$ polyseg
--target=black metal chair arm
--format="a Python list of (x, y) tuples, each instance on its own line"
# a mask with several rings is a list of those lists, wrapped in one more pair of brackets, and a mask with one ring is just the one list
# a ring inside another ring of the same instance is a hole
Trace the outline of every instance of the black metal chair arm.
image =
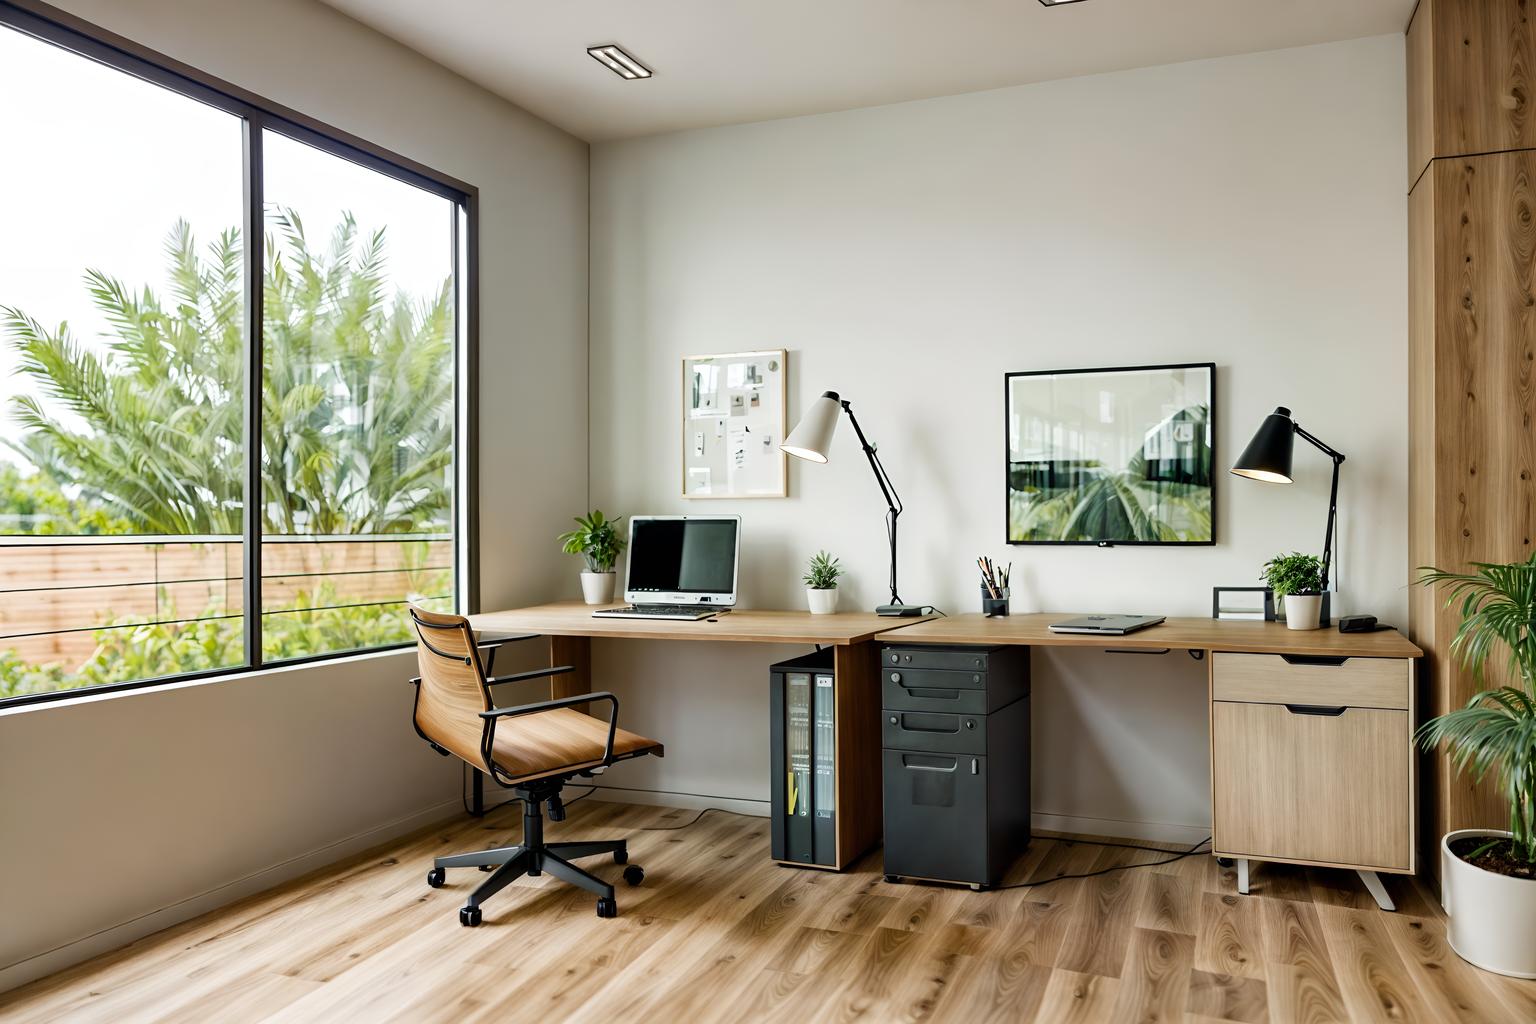
[(611, 710), (603, 760), (604, 765), (612, 763), (619, 704), (615, 695), (610, 692), (603, 691), (577, 695), (507, 708), (496, 708), (479, 713), (492, 727), (495, 721), (504, 718), (515, 717), (583, 704), (593, 701), (605, 700), (611, 704)]
[(569, 673), (574, 670), (574, 666), (559, 666), (528, 671), (501, 676), (488, 678), (485, 681), (487, 685), (494, 685)]
[(493, 649), (509, 643), (519, 642), (537, 638), (542, 635), (530, 633), (503, 637), (491, 640), (477, 641), (476, 646), (479, 650)]

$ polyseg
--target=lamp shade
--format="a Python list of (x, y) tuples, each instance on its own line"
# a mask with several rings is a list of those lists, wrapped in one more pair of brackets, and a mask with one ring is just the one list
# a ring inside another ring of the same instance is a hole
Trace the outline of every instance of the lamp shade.
[(795, 457), (818, 463), (826, 463), (841, 409), (840, 398), (837, 392), (827, 391), (815, 400), (806, 411), (799, 422), (781, 446), (781, 450)]
[(1231, 469), (1233, 474), (1265, 482), (1292, 484), (1292, 461), (1296, 428), (1289, 409), (1280, 407), (1264, 419), (1250, 442)]

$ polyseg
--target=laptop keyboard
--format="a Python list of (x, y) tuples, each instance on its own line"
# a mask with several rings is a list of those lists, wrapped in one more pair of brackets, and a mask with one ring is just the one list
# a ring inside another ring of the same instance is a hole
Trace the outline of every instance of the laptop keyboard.
[(656, 606), (632, 606), (596, 611), (593, 615), (602, 616), (633, 616), (638, 617), (694, 619), (718, 613), (716, 609), (665, 605)]

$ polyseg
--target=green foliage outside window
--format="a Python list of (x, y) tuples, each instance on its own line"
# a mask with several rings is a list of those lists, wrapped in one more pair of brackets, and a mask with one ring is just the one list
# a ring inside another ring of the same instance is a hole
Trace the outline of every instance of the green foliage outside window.
[[(242, 246), (238, 230), (228, 230), (200, 251), (188, 224), (178, 221), (167, 238), (168, 286), (163, 297), (93, 269), (84, 274), (86, 289), (111, 328), (106, 350), (84, 346), (64, 322), (52, 328), (22, 309), (0, 304), (0, 334), (18, 356), (18, 370), (48, 401), (24, 393), (12, 399), (11, 413), (23, 433), (1, 439), (35, 469), (0, 463), (0, 535), (239, 535), (242, 529), (244, 327)], [(266, 240), (261, 517), (265, 536), (446, 534), (451, 526), (454, 307), (451, 278), (424, 298), (390, 291), (384, 230), (363, 235), (347, 214), (323, 246), (311, 243), (296, 212), (278, 210)], [(144, 619), (96, 632), (97, 650), (79, 666), (28, 664), (14, 651), (0, 650), (0, 697), (224, 667), (242, 661), (240, 617), (210, 606), (201, 622), (157, 625)], [(303, 613), (265, 617), (263, 658), (270, 661), (406, 641), (410, 633), (400, 604), (360, 605), (324, 581), (286, 605)], [(409, 598), (448, 608), (449, 572), (415, 573)]]

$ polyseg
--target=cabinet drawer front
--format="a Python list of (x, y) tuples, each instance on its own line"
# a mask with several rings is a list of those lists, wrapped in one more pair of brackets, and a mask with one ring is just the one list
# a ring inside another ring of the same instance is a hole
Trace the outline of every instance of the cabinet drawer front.
[(986, 750), (986, 730), (988, 716), (980, 715), (916, 712), (884, 711), (883, 715), (882, 746), (887, 749), (968, 754), (984, 754)]
[(1299, 860), (1404, 870), (1411, 866), (1410, 725), (1406, 711), (1351, 707), (1333, 714), (1299, 713), (1279, 704), (1216, 701), (1212, 706), (1214, 846), (1220, 853), (1281, 860)]
[(1218, 653), (1212, 655), (1212, 696), (1214, 700), (1283, 704), (1408, 709), (1412, 662), (1402, 659), (1368, 658), (1287, 660), (1281, 655)]
[(881, 663), (887, 668), (948, 670), (986, 673), (993, 649), (984, 647), (908, 646), (891, 645), (884, 648)]

